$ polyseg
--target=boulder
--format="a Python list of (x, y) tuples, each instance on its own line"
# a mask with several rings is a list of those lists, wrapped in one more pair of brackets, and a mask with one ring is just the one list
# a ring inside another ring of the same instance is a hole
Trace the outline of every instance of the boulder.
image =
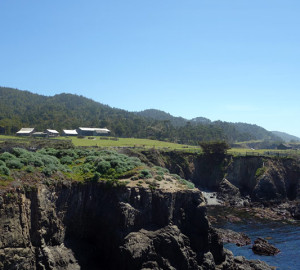
[(254, 241), (254, 245), (252, 247), (253, 252), (256, 254), (260, 255), (271, 256), (275, 255), (280, 252), (280, 250), (274, 246), (268, 243), (268, 241), (262, 238), (259, 238)]

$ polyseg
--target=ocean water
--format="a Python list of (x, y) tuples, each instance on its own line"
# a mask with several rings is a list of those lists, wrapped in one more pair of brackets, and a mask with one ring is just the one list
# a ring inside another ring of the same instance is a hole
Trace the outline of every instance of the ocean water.
[(264, 261), (270, 265), (276, 267), (281, 270), (300, 270), (300, 224), (294, 225), (288, 225), (280, 223), (275, 222), (267, 223), (261, 223), (251, 221), (241, 224), (236, 224), (228, 223), (218, 227), (226, 229), (230, 229), (238, 232), (242, 232), (248, 235), (251, 239), (253, 243), (256, 238), (261, 237), (266, 238), (268, 242), (281, 250), (281, 252), (274, 256), (262, 256), (254, 254), (251, 248), (251, 245), (242, 247), (239, 247), (234, 244), (224, 244), (224, 247), (232, 251), (235, 256), (239, 256), (240, 255), (245, 257), (248, 259), (258, 259)]

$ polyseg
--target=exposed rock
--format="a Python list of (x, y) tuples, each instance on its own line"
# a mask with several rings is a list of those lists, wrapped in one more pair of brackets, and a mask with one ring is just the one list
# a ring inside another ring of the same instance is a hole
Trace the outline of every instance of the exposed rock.
[(252, 248), (253, 252), (256, 254), (262, 255), (269, 256), (275, 255), (281, 251), (272, 245), (268, 243), (268, 241), (262, 238), (259, 238), (254, 241), (254, 244)]
[(220, 182), (218, 190), (218, 199), (219, 199), (228, 203), (231, 205), (237, 205), (242, 206), (243, 204), (243, 200), (241, 199), (241, 195), (239, 189), (231, 183), (226, 179), (225, 178)]
[[(188, 238), (180, 232), (177, 226), (170, 226), (170, 225), (155, 231), (148, 231), (143, 229), (138, 232), (131, 232), (125, 239), (125, 241), (121, 248), (123, 260), (127, 264), (122, 268), (135, 270), (151, 268), (152, 270), (154, 265), (156, 269), (187, 269), (196, 270), (201, 268), (198, 264), (197, 255), (190, 247), (190, 242)], [(214, 266), (214, 260), (212, 255), (207, 261)]]
[(293, 218), (297, 220), (300, 220), (300, 202), (298, 202), (289, 209), (291, 214), (292, 214)]
[[(211, 227), (206, 217), (205, 199), (199, 190), (186, 190), (171, 192), (138, 188), (108, 188), (100, 184), (92, 183), (85, 184), (75, 183), (64, 185), (50, 186), (40, 185), (30, 189), (19, 189), (12, 193), (2, 194), (0, 201), (0, 269), (46, 270), (97, 269), (117, 270), (140, 269), (241, 269), (233, 267), (238, 264), (225, 250), (217, 232)], [(244, 266), (251, 262), (245, 261)]]
[[(300, 165), (299, 160), (286, 158), (282, 159), (268, 157), (254, 156), (241, 156), (235, 157), (227, 155), (221, 159), (215, 158), (210, 158), (204, 155), (171, 151), (166, 152), (154, 150), (152, 151), (142, 151), (139, 156), (144, 162), (168, 168), (171, 173), (176, 173), (186, 179), (190, 179), (197, 187), (215, 192), (220, 189), (221, 193), (220, 199), (229, 199), (229, 203), (235, 204), (235, 200), (231, 200), (230, 193), (235, 197), (239, 197), (237, 191), (241, 194), (241, 198), (250, 198), (243, 201), (236, 201), (237, 205), (241, 203), (248, 207), (250, 201), (277, 203), (295, 200), (300, 200)], [(223, 181), (225, 176), (227, 181)]]
[(243, 233), (237, 232), (228, 229), (224, 229), (218, 228), (216, 229), (223, 243), (233, 243), (237, 245), (238, 246), (242, 246), (249, 245), (251, 244), (251, 240), (247, 235)]

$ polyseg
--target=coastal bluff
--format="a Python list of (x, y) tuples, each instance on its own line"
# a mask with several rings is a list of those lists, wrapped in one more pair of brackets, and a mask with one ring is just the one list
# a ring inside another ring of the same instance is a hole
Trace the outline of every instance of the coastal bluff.
[(122, 269), (200, 269), (273, 269), (261, 261), (248, 261), (243, 258), (234, 258), (231, 252), (224, 249), (218, 235), (207, 220), (206, 213), (205, 200), (200, 190), (179, 190), (171, 192), (146, 188), (128, 187), (110, 188), (100, 183), (82, 183), (66, 182), (50, 185), (40, 184), (33, 187), (26, 186), (4, 191), (0, 195), (0, 269), (48, 269)]

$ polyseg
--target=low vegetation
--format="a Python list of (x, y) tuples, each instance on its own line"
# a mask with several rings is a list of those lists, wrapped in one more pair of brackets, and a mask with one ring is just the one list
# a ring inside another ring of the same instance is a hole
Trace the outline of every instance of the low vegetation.
[(45, 148), (35, 151), (29, 151), (23, 148), (13, 148), (8, 152), (0, 153), (0, 185), (6, 186), (17, 177), (21, 179), (69, 179), (74, 181), (87, 182), (97, 182), (101, 181), (106, 183), (110, 186), (126, 185), (132, 181), (138, 181), (137, 186), (141, 185), (149, 187), (153, 189), (160, 186), (159, 182), (175, 181), (182, 188), (194, 188), (193, 184), (181, 178), (177, 175), (171, 175), (168, 170), (160, 167), (151, 167), (147, 166), (136, 157), (132, 157), (109, 150), (89, 149), (77, 148), (65, 149)]

